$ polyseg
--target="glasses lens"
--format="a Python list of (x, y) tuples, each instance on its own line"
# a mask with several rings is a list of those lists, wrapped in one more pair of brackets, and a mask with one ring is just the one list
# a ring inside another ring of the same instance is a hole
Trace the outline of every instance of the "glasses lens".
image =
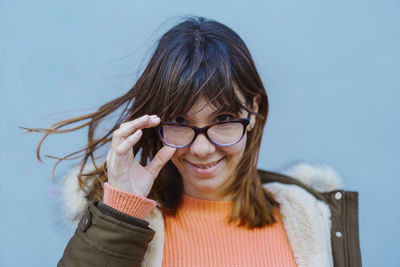
[(239, 141), (242, 137), (244, 132), (243, 129), (243, 124), (240, 122), (226, 122), (224, 123), (218, 124), (213, 126), (209, 128), (207, 133), (211, 140), (212, 139), (216, 144), (223, 145), (228, 145), (233, 144)]
[(182, 147), (188, 144), (192, 141), (195, 134), (194, 130), (192, 128), (184, 126), (176, 125), (162, 125), (160, 129), (160, 133), (162, 138), (167, 145), (170, 145), (176, 147)]

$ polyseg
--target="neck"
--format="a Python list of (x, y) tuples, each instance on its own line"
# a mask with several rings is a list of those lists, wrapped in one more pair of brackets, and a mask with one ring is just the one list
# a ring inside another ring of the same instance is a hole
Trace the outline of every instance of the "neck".
[(210, 201), (231, 201), (233, 197), (232, 194), (227, 194), (223, 195), (221, 192), (217, 191), (200, 191), (202, 192), (191, 190), (186, 190), (185, 185), (184, 187), (184, 194), (193, 198)]

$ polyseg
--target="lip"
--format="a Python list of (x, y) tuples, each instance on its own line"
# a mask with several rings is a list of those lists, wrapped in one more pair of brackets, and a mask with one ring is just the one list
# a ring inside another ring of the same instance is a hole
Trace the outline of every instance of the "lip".
[[(222, 158), (216, 161), (210, 162), (206, 164), (196, 164), (189, 161), (185, 160), (195, 174), (201, 176), (209, 176), (214, 174), (222, 164), (225, 157)], [(207, 168), (206, 169), (207, 166), (211, 166)]]

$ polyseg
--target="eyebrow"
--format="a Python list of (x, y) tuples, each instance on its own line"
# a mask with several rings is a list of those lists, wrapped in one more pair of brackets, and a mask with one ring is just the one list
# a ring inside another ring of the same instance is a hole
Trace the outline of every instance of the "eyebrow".
[(241, 113), (246, 111), (246, 109), (240, 108), (229, 108), (223, 107), (225, 108), (218, 109), (213, 112), (212, 115), (216, 115), (220, 113), (232, 113), (238, 115)]
[[(226, 113), (230, 113), (234, 114), (239, 115), (240, 111), (239, 113), (235, 111), (227, 109), (220, 109), (216, 110), (209, 114), (209, 117), (215, 117), (217, 115)], [(187, 112), (186, 114), (178, 115), (189, 119), (190, 119), (191, 116), (188, 116)], [(199, 112), (202, 110), (197, 111)]]
[(235, 107), (231, 106), (232, 107), (228, 108), (225, 105), (225, 107), (217, 109), (213, 112), (214, 115), (218, 113), (230, 112), (231, 113), (240, 113), (242, 109), (240, 108)]

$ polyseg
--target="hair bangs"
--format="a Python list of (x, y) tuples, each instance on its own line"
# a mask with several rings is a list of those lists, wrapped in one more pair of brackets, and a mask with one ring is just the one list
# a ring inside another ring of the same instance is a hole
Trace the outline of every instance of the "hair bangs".
[(185, 114), (193, 107), (199, 96), (203, 96), (217, 111), (230, 112), (238, 114), (243, 110), (249, 111), (248, 103), (244, 103), (239, 97), (240, 90), (233, 79), (230, 61), (228, 57), (225, 53), (216, 53), (220, 55), (215, 55), (215, 51), (212, 53), (192, 56), (199, 61), (196, 65), (196, 60), (189, 65), (186, 60), (180, 65), (180, 68), (175, 75), (168, 75), (174, 79), (168, 82), (171, 86), (168, 91), (168, 95), (164, 96), (168, 99), (164, 108), (161, 117), (164, 121), (180, 115)]

